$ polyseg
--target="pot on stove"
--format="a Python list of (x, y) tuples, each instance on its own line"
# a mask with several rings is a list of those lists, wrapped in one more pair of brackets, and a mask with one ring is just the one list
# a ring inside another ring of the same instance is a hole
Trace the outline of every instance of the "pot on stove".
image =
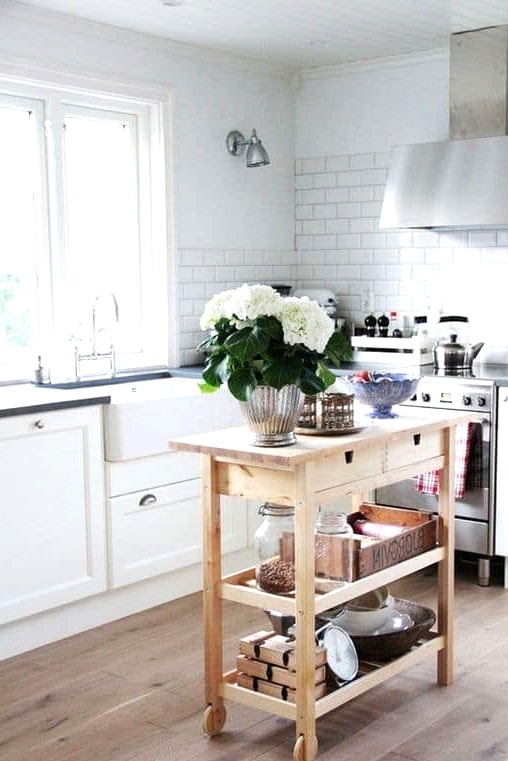
[(458, 370), (471, 369), (472, 363), (485, 343), (481, 342), (474, 345), (459, 343), (457, 334), (451, 333), (448, 341), (441, 341), (433, 348), (435, 368), (447, 370)]

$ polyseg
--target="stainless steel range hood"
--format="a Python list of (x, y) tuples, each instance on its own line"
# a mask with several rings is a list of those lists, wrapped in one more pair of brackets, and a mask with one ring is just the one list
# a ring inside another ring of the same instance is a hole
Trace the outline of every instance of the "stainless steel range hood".
[(393, 147), (390, 157), (387, 181), (379, 228), (504, 227), (508, 225), (508, 138), (507, 134), (508, 102), (508, 25), (452, 35), (450, 51), (450, 140), (438, 142)]

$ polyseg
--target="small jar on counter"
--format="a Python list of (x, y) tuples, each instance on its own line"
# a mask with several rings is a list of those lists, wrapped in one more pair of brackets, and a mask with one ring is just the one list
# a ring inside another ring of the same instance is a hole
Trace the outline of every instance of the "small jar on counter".
[(293, 592), (295, 587), (294, 544), (294, 507), (265, 502), (259, 509), (259, 514), (263, 516), (263, 520), (254, 536), (254, 542), (256, 559), (255, 572), (257, 586), (264, 591), (275, 594), (287, 594)]

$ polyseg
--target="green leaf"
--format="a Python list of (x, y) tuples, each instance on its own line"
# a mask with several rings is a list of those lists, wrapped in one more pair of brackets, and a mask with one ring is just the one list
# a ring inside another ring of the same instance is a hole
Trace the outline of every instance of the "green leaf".
[(320, 361), (317, 367), (316, 373), (323, 382), (326, 389), (335, 382), (336, 378), (335, 374), (328, 369), (324, 363)]
[(280, 322), (275, 316), (270, 316), (258, 318), (256, 322), (261, 329), (267, 333), (273, 342), (282, 344), (283, 340), (283, 330)]
[(228, 356), (222, 351), (209, 357), (205, 365), (202, 375), (203, 379), (207, 384), (216, 388), (219, 388), (226, 379), (228, 372)]
[(208, 393), (213, 393), (217, 391), (219, 387), (217, 386), (213, 386), (205, 382), (199, 382), (198, 385), (200, 389), (201, 393), (205, 394)]
[(232, 372), (228, 381), (228, 389), (233, 396), (240, 401), (247, 401), (258, 384), (254, 372), (249, 368), (240, 368)]
[(347, 337), (340, 330), (335, 330), (332, 334), (325, 348), (325, 356), (337, 366), (339, 366), (341, 361), (347, 360), (353, 358), (353, 351), (350, 343)]
[(256, 324), (250, 327), (246, 327), (235, 333), (229, 335), (223, 345), (240, 363), (245, 364), (263, 353), (269, 345), (270, 338), (268, 333)]
[(294, 359), (290, 360), (282, 358), (278, 361), (274, 361), (266, 365), (263, 372), (263, 383), (278, 389), (282, 388), (284, 385), (296, 383), (302, 371), (302, 363)]
[(302, 392), (308, 395), (314, 395), (325, 390), (325, 383), (317, 376), (315, 372), (311, 371), (307, 368), (303, 368), (301, 375), (297, 383), (298, 386)]

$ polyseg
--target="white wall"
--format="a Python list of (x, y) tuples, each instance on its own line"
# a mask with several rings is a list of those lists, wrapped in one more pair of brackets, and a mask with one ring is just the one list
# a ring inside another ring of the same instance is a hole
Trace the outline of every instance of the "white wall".
[[(193, 359), (192, 347), (198, 333), (197, 322), (204, 300), (245, 273), (236, 269), (238, 258), (251, 266), (250, 274), (256, 275), (255, 264), (265, 265), (271, 251), (277, 251), (274, 263), (268, 274), (276, 281), (285, 276), (293, 262), (293, 171), (294, 149), (294, 95), (289, 81), (268, 68), (174, 44), (165, 40), (34, 8), (7, 0), (0, 4), (0, 65), (25, 64), (60, 73), (76, 73), (113, 82), (127, 82), (159, 87), (173, 95), (174, 105), (172, 165), (174, 172), (175, 237), (177, 248), (177, 270), (186, 263), (186, 250), (201, 251), (203, 255), (194, 256), (196, 272), (185, 272), (184, 280), (196, 275), (200, 285), (193, 296), (195, 300), (190, 317), (194, 330), (179, 329), (182, 361)], [(257, 128), (272, 161), (268, 167), (247, 169), (244, 157), (234, 158), (227, 153), (224, 140), (231, 129), (239, 129), (248, 137), (253, 127)], [(190, 310), (187, 302), (180, 311)]]
[(340, 295), (343, 313), (361, 324), (372, 305), (365, 305), (365, 295), (372, 291), (374, 295), (373, 311), (377, 314), (394, 309), (403, 314), (426, 313), (429, 309), (468, 315), (471, 327), (471, 341), (483, 340), (487, 344), (478, 357), (484, 361), (508, 361), (508, 342), (504, 328), (494, 316), (505, 300), (504, 285), (508, 277), (508, 230), (468, 231), (378, 231), (390, 147), (395, 144), (448, 139), (449, 63), (447, 52), (425, 54), (360, 65), (305, 73), (299, 77), (296, 101), (295, 226), (298, 280), (303, 284), (331, 287)]

